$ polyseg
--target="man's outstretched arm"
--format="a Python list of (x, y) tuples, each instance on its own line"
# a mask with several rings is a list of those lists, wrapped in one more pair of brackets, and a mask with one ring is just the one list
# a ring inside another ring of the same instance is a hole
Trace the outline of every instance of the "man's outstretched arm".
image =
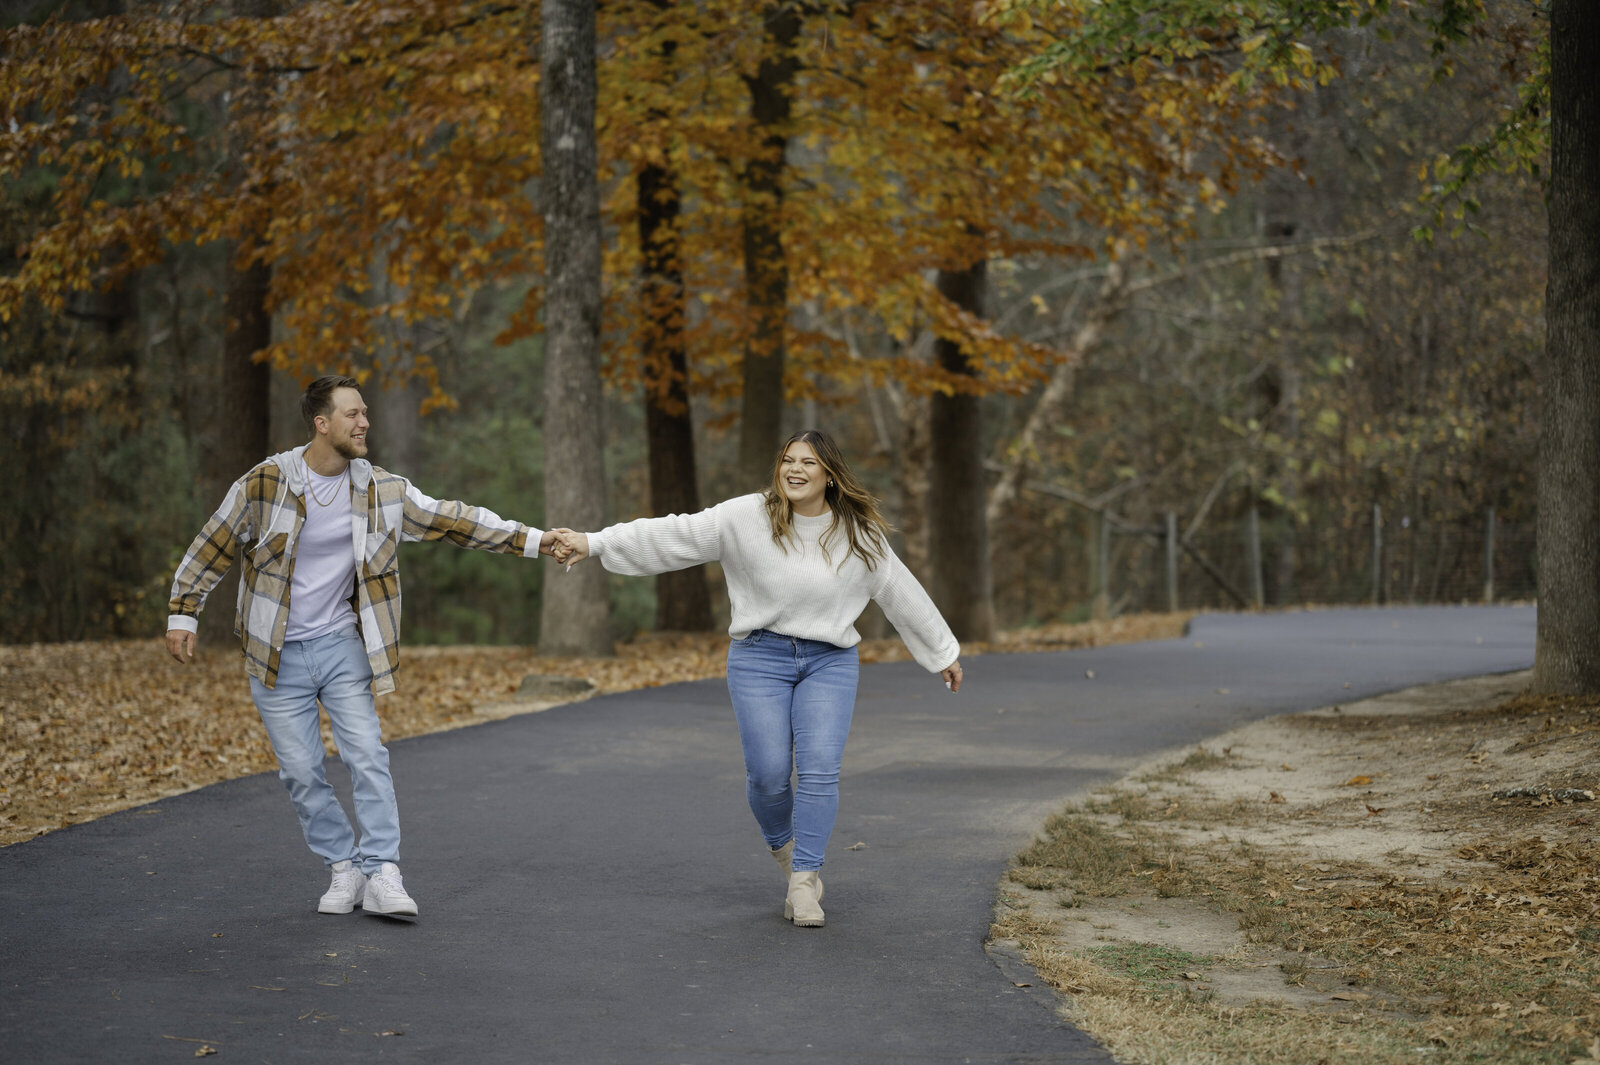
[(554, 533), (503, 518), (488, 509), (458, 501), (432, 499), (407, 481), (404, 486), (401, 539), (409, 542), (443, 540), (465, 549), (524, 555), (551, 555), (557, 542)]

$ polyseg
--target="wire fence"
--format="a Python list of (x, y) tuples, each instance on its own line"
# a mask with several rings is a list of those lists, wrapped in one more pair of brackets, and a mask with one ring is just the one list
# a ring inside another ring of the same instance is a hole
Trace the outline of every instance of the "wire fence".
[(1536, 593), (1536, 548), (1534, 522), (1502, 522), (1491, 510), (1449, 521), (1420, 521), (1406, 515), (1386, 518), (1376, 506), (1366, 518), (1343, 527), (1262, 520), (1248, 511), (1227, 521), (1212, 520), (1194, 535), (1185, 535), (1179, 515), (1165, 515), (1159, 524), (1141, 524), (1107, 513), (1086, 513), (1062, 526), (1053, 551), (1036, 544), (1026, 554), (1025, 573), (996, 581), (1003, 614), (1019, 620), (1069, 616), (1109, 617), (1128, 613), (1311, 605), (1469, 603), (1532, 600)]

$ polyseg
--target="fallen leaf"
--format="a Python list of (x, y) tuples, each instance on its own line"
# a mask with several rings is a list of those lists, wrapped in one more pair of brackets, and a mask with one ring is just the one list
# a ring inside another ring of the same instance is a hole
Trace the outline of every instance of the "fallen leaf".
[(1286, 763), (1284, 763), (1279, 766), (1283, 771), (1287, 771), (1291, 772), (1296, 771), (1296, 767), (1290, 765)]
[(1346, 781), (1343, 786), (1362, 786), (1372, 784), (1372, 777), (1364, 775), (1357, 775)]
[(1013, 986), (1020, 988), (1028, 988), (1034, 986), (1030, 983), (1013, 981)]
[(1386, 808), (1376, 808), (1370, 805), (1366, 805), (1366, 809), (1368, 813), (1368, 816), (1374, 816), (1382, 814)]
[(1085, 670), (1084, 676), (1088, 679), (1094, 679), (1095, 675), (1094, 670)]
[(1595, 1037), (1587, 1049), (1587, 1057), (1574, 1059), (1569, 1065), (1600, 1065), (1600, 1037)]
[(1193, 972), (1183, 972), (1181, 975), (1184, 980), (1197, 981), (1203, 978), (1200, 973)]
[(1270, 791), (1269, 803), (1285, 803), (1286, 801), (1283, 795), (1275, 791)]
[(374, 1034), (380, 1037), (395, 1036), (403, 1036), (405, 1031), (391, 1030), (386, 1030)]
[(1230, 694), (1230, 690), (1226, 688), (1219, 688), (1215, 690), (1217, 694), (1222, 695), (1226, 695)]
[(851, 851), (858, 851), (866, 849), (868, 845), (863, 842), (859, 841), (846, 848)]
[(216, 1049), (208, 1045), (203, 1045), (194, 1051), (194, 1057), (201, 1057), (214, 1055), (218, 1053)]
[(1336, 1001), (1345, 1001), (1357, 1003), (1369, 1001), (1372, 997), (1370, 994), (1358, 992), (1336, 992), (1329, 997)]

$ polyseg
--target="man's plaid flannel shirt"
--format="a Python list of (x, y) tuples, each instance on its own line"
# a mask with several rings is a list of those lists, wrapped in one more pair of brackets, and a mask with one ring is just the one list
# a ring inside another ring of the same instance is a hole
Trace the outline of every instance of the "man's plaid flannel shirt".
[[(289, 599), (298, 539), (305, 517), (306, 470), (302, 447), (270, 457), (235, 482), (222, 504), (190, 546), (177, 571), (171, 592), (169, 627), (196, 632), (205, 597), (235, 561), (242, 558), (235, 631), (242, 644), (248, 673), (270, 688), (275, 686), (290, 606)], [(500, 517), (484, 508), (426, 497), (406, 480), (358, 458), (349, 464), (352, 499), (352, 547), (356, 569), (354, 604), (378, 695), (395, 690), (401, 610), (397, 549), (400, 542), (444, 539), (462, 548), (537, 556), (542, 531)]]

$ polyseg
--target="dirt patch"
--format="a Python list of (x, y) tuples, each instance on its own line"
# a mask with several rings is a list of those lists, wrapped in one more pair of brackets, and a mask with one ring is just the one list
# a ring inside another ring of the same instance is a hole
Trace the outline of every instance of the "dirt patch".
[[(275, 763), (250, 697), (238, 648), (222, 638), (205, 637), (195, 663), (182, 668), (168, 658), (162, 640), (0, 646), (0, 847), (49, 831), (228, 779), (275, 769)], [(377, 701), (386, 741), (457, 728), (501, 717), (538, 711), (597, 694), (724, 676), (727, 645), (725, 634), (648, 634), (618, 647), (616, 657), (601, 659), (546, 657), (524, 647), (404, 647), (398, 691)], [(1191, 614), (1135, 616), (1082, 624), (1046, 626), (1003, 633), (990, 645), (969, 646), (964, 654), (1052, 650), (1179, 637)], [(872, 640), (860, 645), (864, 663), (909, 658), (899, 640)], [(568, 677), (570, 686), (528, 685), (527, 677)], [(332, 754), (331, 736), (324, 722), (323, 740)]]
[(998, 951), (1019, 951), (1062, 995), (1066, 1014), (1126, 1060), (1259, 1062), (1414, 1061), (1581, 1062), (1600, 1057), (1600, 809), (1589, 799), (1600, 790), (1600, 706), (1592, 701), (1525, 697), (1526, 673), (1452, 682), (1263, 721), (1140, 766), (1119, 782), (1056, 815), (1003, 881), (992, 941)]

